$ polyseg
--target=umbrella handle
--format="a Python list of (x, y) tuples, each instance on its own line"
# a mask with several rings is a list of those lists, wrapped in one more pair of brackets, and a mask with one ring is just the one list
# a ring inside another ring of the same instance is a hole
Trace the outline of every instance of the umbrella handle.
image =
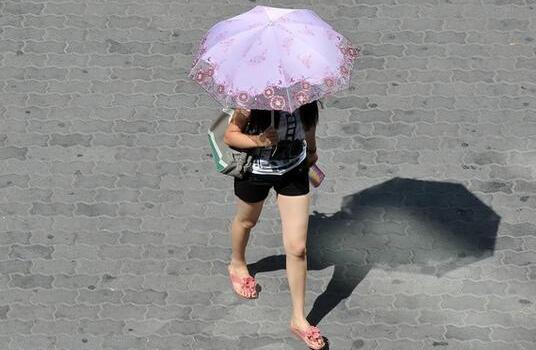
[[(271, 110), (271, 122), (270, 126), (274, 127), (275, 123), (274, 122), (274, 110)], [(277, 148), (277, 146), (276, 144), (274, 148), (274, 146), (270, 146), (272, 147), (272, 151), (271, 156), (273, 156)]]
[(276, 150), (277, 150), (277, 145), (274, 146), (276, 147), (272, 147), (273, 149), (272, 153), (271, 154), (272, 157), (274, 155)]

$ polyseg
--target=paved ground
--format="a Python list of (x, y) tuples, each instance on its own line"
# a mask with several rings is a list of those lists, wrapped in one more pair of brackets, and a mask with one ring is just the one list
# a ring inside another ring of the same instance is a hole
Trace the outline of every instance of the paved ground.
[[(251, 236), (247, 257), (263, 289), (257, 302), (237, 300), (224, 271), (230, 252), (229, 226), (235, 210), (231, 178), (216, 174), (205, 133), (219, 106), (186, 76), (199, 39), (217, 21), (250, 9), (256, 3), (245, 1), (12, 1), (2, 0), (0, 10), (0, 349), (304, 349), (287, 330), (290, 305), (277, 207), (273, 191)], [(318, 134), (319, 164), (328, 177), (319, 189), (312, 188), (307, 309), (334, 349), (532, 350), (536, 348), (536, 2), (532, 0), (356, 0), (322, 1), (263, 2), (268, 5), (311, 8), (362, 47), (363, 58), (356, 67), (351, 89), (329, 99), (321, 115)]]

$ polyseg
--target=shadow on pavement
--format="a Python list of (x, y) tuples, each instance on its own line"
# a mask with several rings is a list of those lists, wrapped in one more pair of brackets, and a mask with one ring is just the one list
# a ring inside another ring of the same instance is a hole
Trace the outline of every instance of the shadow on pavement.
[[(351, 195), (344, 197), (340, 211), (330, 216), (315, 212), (310, 216), (307, 246), (307, 258), (308, 270), (318, 270), (334, 266), (334, 273), (325, 291), (316, 299), (307, 319), (311, 324), (316, 325), (340, 302), (349, 296), (372, 267), (405, 269), (439, 277), (449, 271), (493, 255), (500, 218), (493, 210), (468, 191), (462, 184), (427, 181), (400, 178), (393, 179)], [(286, 255), (274, 255), (260, 260), (248, 266), (252, 274), (285, 269)]]

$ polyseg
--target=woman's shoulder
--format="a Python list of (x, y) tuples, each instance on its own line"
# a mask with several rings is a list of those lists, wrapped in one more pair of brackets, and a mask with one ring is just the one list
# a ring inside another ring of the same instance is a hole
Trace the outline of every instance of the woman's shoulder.
[(232, 116), (234, 112), (234, 108), (224, 107), (222, 108), (222, 112), (227, 114), (231, 116)]
[(249, 133), (248, 128), (249, 130), (250, 120), (250, 113), (246, 113), (248, 112), (243, 110), (237, 109), (231, 109), (230, 113), (228, 113), (230, 116), (229, 120), (229, 124), (233, 124), (237, 126), (242, 132)]

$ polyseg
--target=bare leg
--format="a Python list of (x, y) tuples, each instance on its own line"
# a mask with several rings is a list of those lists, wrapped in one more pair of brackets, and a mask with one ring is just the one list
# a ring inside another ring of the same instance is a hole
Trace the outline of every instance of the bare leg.
[(243, 201), (237, 197), (237, 212), (233, 220), (231, 230), (231, 239), (232, 251), (231, 262), (228, 267), (229, 271), (240, 277), (244, 277), (249, 276), (249, 273), (245, 257), (245, 252), (251, 229), (254, 227), (257, 222), (263, 207), (264, 200), (256, 203), (248, 203)]
[[(286, 255), (286, 266), (289, 285), (292, 301), (292, 315), (291, 324), (295, 325), (304, 330), (309, 326), (309, 322), (305, 319), (304, 306), (307, 268), (306, 249), (306, 244), (309, 216), (310, 194), (295, 196), (287, 196), (278, 194), (277, 199), (281, 217), (283, 236), (283, 243)], [(323, 344), (323, 341), (318, 341), (319, 345)]]

